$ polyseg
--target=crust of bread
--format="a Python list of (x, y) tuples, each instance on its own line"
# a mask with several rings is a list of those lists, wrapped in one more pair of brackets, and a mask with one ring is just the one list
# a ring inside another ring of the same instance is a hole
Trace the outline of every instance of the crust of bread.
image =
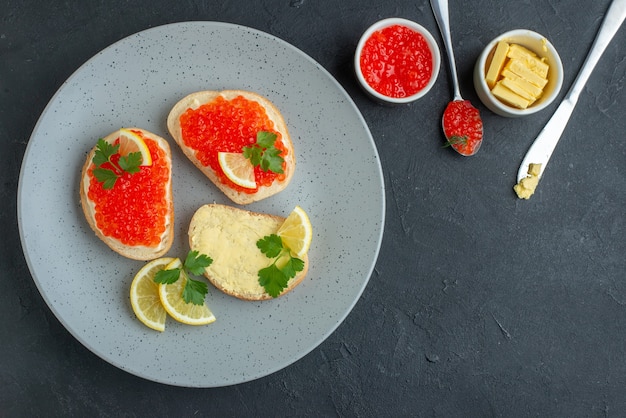
[[(208, 204), (199, 208), (192, 217), (188, 231), (190, 249), (205, 254), (213, 259), (213, 263), (205, 269), (205, 276), (217, 288), (227, 294), (243, 300), (258, 301), (272, 298), (258, 282), (258, 271), (270, 265), (272, 261), (260, 252), (256, 244), (259, 239), (276, 232), (285, 219), (279, 216), (254, 212), (225, 205), (215, 204)], [(301, 258), (304, 262), (304, 269), (288, 282), (288, 285), (279, 296), (286, 294), (300, 284), (307, 274), (309, 262), (307, 254)]]
[[(171, 169), (172, 169), (171, 152), (168, 142), (164, 139), (148, 131), (138, 128), (133, 127), (125, 129), (140, 131), (144, 137), (155, 140), (165, 152), (168, 165), (170, 169), (170, 178), (166, 188), (166, 197), (169, 207), (166, 222), (166, 229), (161, 237), (161, 242), (157, 247), (135, 246), (129, 246), (122, 243), (116, 239), (106, 236), (102, 232), (97, 226), (95, 220), (95, 203), (89, 199), (87, 194), (90, 186), (90, 177), (86, 174), (92, 163), (93, 156), (96, 150), (95, 146), (88, 154), (82, 169), (80, 185), (80, 197), (82, 209), (88, 224), (98, 237), (114, 251), (127, 258), (138, 260), (151, 260), (162, 256), (171, 248), (174, 236), (174, 206), (172, 190)], [(114, 131), (103, 139), (112, 142), (119, 136), (119, 131)]]
[[(221, 91), (202, 91), (189, 94), (178, 102), (169, 113), (167, 120), (167, 126), (171, 135), (187, 157), (200, 170), (229, 198), (235, 203), (243, 205), (264, 199), (278, 193), (286, 188), (293, 176), (296, 165), (296, 159), (293, 144), (286, 124), (280, 112), (273, 103), (264, 97), (252, 92), (243, 90), (225, 90)], [(260, 186), (258, 191), (253, 194), (236, 191), (229, 186), (221, 182), (214, 170), (210, 167), (205, 166), (195, 157), (195, 151), (184, 144), (180, 123), (180, 117), (188, 108), (195, 109), (216, 99), (219, 95), (227, 100), (231, 100), (239, 96), (255, 101), (262, 105), (266, 112), (269, 119), (273, 121), (275, 130), (281, 133), (283, 143), (288, 152), (285, 158), (286, 164), (284, 181), (275, 180), (270, 186)]]

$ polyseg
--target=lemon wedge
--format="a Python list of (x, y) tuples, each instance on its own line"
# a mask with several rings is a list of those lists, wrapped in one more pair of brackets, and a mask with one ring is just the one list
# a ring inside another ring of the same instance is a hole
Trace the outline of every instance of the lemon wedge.
[(158, 331), (164, 331), (167, 314), (161, 303), (159, 295), (159, 285), (154, 282), (154, 276), (174, 260), (173, 258), (165, 257), (148, 262), (135, 276), (130, 287), (130, 300), (133, 311), (139, 320), (148, 327)]
[(220, 166), (226, 177), (234, 183), (242, 187), (252, 189), (257, 187), (254, 173), (254, 168), (250, 161), (242, 153), (218, 152), (218, 161)]
[(140, 152), (142, 159), (141, 166), (152, 166), (152, 158), (148, 146), (141, 137), (131, 130), (123, 128), (119, 130), (119, 142), (120, 146), (118, 152), (122, 157), (134, 152)]
[[(182, 295), (187, 279), (185, 275), (181, 273), (181, 275), (177, 281), (172, 284), (158, 284), (158, 290), (161, 303), (166, 312), (173, 318), (182, 323), (190, 325), (206, 325), (213, 322), (217, 319), (205, 304), (197, 305), (185, 302)], [(175, 258), (170, 263), (165, 266), (165, 270), (181, 268), (184, 266), (179, 258)]]
[(312, 226), (309, 218), (307, 214), (300, 206), (296, 206), (278, 229), (277, 234), (281, 238), (283, 242), (292, 252), (298, 256), (303, 256), (308, 252), (312, 240), (313, 232)]

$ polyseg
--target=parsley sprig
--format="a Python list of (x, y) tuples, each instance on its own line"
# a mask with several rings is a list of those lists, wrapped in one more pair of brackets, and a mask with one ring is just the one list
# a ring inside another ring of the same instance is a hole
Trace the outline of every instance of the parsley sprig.
[(183, 275), (186, 279), (186, 283), (182, 294), (183, 300), (187, 303), (192, 303), (196, 305), (203, 305), (205, 296), (208, 292), (208, 287), (205, 282), (193, 279), (189, 275), (201, 276), (205, 268), (211, 265), (213, 260), (209, 257), (196, 251), (189, 251), (181, 269), (179, 268), (159, 271), (154, 278), (154, 282), (162, 284), (171, 284), (176, 282)]
[[(304, 261), (291, 255), (289, 249), (284, 246), (281, 238), (275, 234), (271, 234), (258, 240), (256, 244), (263, 254), (270, 258), (274, 259), (271, 265), (258, 271), (259, 283), (271, 297), (278, 297), (286, 287), (290, 279), (296, 276), (297, 272), (303, 271), (304, 265)], [(287, 258), (286, 262), (279, 267), (278, 260), (283, 260)]]
[[(125, 156), (121, 156), (116, 164), (111, 158), (119, 152), (119, 144), (113, 145), (101, 138), (99, 138), (92, 162), (97, 166), (93, 169), (93, 173), (97, 180), (103, 183), (103, 189), (111, 189), (119, 177), (125, 172), (132, 174), (139, 172), (139, 168), (142, 162), (142, 157), (140, 152), (132, 152)], [(104, 168), (105, 163), (109, 168)]]
[(277, 138), (276, 134), (272, 132), (262, 131), (257, 132), (257, 142), (251, 146), (243, 148), (243, 155), (250, 160), (253, 166), (260, 166), (263, 171), (267, 172), (268, 170), (281, 175), (284, 172), (282, 166), (284, 159), (280, 156), (281, 150), (277, 149), (274, 144)]

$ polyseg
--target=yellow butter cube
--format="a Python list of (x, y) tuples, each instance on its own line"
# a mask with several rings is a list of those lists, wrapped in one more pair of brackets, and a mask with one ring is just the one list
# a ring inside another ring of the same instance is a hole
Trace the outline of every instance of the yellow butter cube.
[(509, 46), (507, 54), (508, 57), (512, 59), (517, 59), (521, 61), (528, 69), (535, 73), (542, 78), (546, 78), (548, 73), (549, 65), (536, 55), (535, 53), (520, 45), (513, 44)]
[(544, 88), (547, 83), (547, 79), (540, 76), (535, 73), (528, 68), (522, 61), (515, 59), (510, 59), (505, 66), (505, 70), (506, 69), (514, 73), (540, 88)]
[(508, 79), (517, 84), (519, 87), (527, 92), (535, 99), (539, 98), (543, 94), (543, 89), (531, 83), (525, 79), (521, 77), (507, 69), (502, 71), (502, 76), (506, 79)]
[(503, 41), (499, 41), (497, 45), (492, 59), (489, 65), (487, 73), (485, 79), (489, 87), (489, 88), (493, 88), (499, 77), (506, 60), (509, 47), (508, 43)]
[(506, 87), (502, 85), (502, 82), (498, 82), (491, 91), (495, 97), (507, 104), (520, 109), (526, 109), (531, 103), (530, 101), (520, 96)]

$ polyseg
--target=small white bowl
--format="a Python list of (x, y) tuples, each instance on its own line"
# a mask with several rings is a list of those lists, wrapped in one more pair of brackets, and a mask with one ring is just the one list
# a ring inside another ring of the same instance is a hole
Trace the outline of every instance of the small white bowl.
[[(551, 43), (543, 36), (533, 31), (522, 29), (517, 29), (505, 33), (492, 40), (484, 49), (476, 61), (473, 78), (475, 88), (479, 98), (485, 106), (496, 114), (507, 117), (519, 117), (536, 113), (551, 104), (560, 92), (563, 81), (563, 67), (559, 54)], [(497, 99), (491, 92), (485, 80), (487, 62), (489, 61), (497, 44), (500, 40), (521, 45), (534, 52), (540, 57), (544, 57), (549, 66), (547, 83), (544, 88), (542, 96), (534, 103), (524, 110), (510, 106)]]
[[(412, 102), (426, 95), (435, 83), (438, 76), (441, 60), (439, 49), (435, 40), (428, 30), (415, 22), (401, 18), (387, 18), (377, 22), (372, 25), (364, 32), (359, 41), (356, 50), (354, 58), (354, 66), (357, 78), (364, 90), (373, 98), (381, 102), (391, 104), (403, 104)], [(366, 42), (374, 32), (394, 25), (399, 25), (407, 27), (420, 34), (424, 37), (431, 52), (432, 58), (432, 74), (426, 86), (413, 95), (399, 98), (387, 96), (377, 91), (368, 84), (362, 72), (360, 62), (362, 50)]]

